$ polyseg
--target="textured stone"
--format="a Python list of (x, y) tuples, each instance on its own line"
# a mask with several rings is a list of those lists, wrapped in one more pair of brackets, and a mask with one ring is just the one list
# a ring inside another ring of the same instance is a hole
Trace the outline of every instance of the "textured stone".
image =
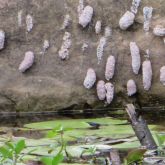
[[(135, 23), (131, 26), (129, 30), (124, 31), (119, 29), (119, 20), (124, 13), (131, 8), (132, 0), (87, 0), (85, 5), (89, 5), (93, 7), (94, 11), (94, 16), (91, 24), (84, 29), (78, 25), (78, 18), (77, 7), (79, 2), (74, 0), (66, 0), (68, 9), (67, 10), (73, 21), (71, 25), (67, 30), (72, 34), (72, 46), (70, 50), (70, 58), (66, 61), (61, 61), (58, 56), (58, 52), (61, 46), (63, 35), (64, 33), (60, 30), (66, 11), (64, 0), (0, 0), (1, 14), (0, 12), (1, 29), (5, 30), (6, 36), (6, 44), (4, 49), (0, 53), (0, 110), (5, 111), (41, 111), (54, 110), (72, 107), (73, 108), (83, 108), (87, 105), (93, 108), (102, 107), (103, 103), (98, 101), (97, 95), (95, 87), (89, 90), (85, 89), (83, 85), (84, 77), (88, 68), (91, 67), (96, 71), (98, 80), (105, 80), (104, 76), (106, 61), (110, 53), (113, 54), (116, 60), (116, 68), (112, 83), (115, 85), (115, 97), (110, 106), (121, 107), (128, 103), (126, 89), (127, 80), (132, 79), (135, 81), (138, 87), (138, 97), (134, 100), (128, 100), (142, 106), (147, 106), (164, 105), (165, 95), (165, 87), (160, 82), (160, 68), (165, 65), (165, 48), (161, 37), (158, 37), (153, 34), (153, 28), (160, 24), (165, 27), (165, 21), (164, 17), (165, 13), (165, 0), (143, 0), (140, 5), (135, 19)], [(149, 91), (144, 91), (142, 81), (142, 73), (140, 69), (138, 76), (132, 73), (129, 43), (132, 41), (136, 42), (141, 52), (142, 61), (144, 61), (145, 50), (150, 48), (150, 56), (152, 64), (153, 72), (152, 86)], [(96, 51), (99, 38), (95, 33), (94, 27), (97, 20), (103, 20), (104, 26), (110, 26), (113, 31), (112, 38), (105, 48), (101, 63), (98, 66), (97, 62)], [(35, 55), (35, 62), (32, 68), (24, 74), (18, 73), (18, 66), (24, 57), (24, 53), (29, 50), (33, 51)], [(143, 28), (143, 8), (146, 6), (152, 6), (154, 10), (151, 23), (149, 34), (145, 35)], [(30, 14), (33, 16), (34, 26), (32, 31), (27, 34), (26, 29), (26, 14)], [(45, 56), (41, 54), (44, 39), (48, 39), (50, 43), (50, 47)], [(86, 56), (82, 55), (81, 47), (84, 42), (89, 44)], [(18, 11), (22, 10), (22, 26), (18, 28)]]

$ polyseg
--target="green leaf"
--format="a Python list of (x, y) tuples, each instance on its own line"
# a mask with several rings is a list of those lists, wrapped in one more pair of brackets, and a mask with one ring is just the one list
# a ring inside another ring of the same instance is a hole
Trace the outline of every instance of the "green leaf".
[(162, 147), (165, 141), (165, 134), (161, 134), (155, 133), (156, 141), (157, 141), (159, 146)]
[(44, 165), (52, 165), (53, 158), (51, 157), (43, 157), (42, 156), (41, 161)]
[(66, 131), (72, 131), (74, 129), (72, 128), (65, 128), (63, 129), (66, 133)]
[(26, 147), (25, 142), (25, 140), (21, 140), (17, 142), (15, 149), (16, 154), (22, 153), (20, 152)]
[(52, 131), (48, 131), (46, 137), (51, 138), (53, 138), (57, 136), (58, 134), (58, 133), (51, 130)]
[(53, 129), (53, 131), (56, 131), (54, 132), (60, 133), (64, 132), (64, 128), (61, 124), (60, 127), (56, 129)]
[(15, 146), (12, 142), (6, 142), (6, 144), (5, 142), (6, 146), (13, 150), (14, 150)]
[(95, 154), (96, 150), (96, 149), (95, 145), (94, 147), (91, 147), (87, 149), (84, 149), (81, 154), (82, 155), (86, 153), (93, 154), (91, 155)]
[(4, 158), (12, 158), (12, 150), (11, 152), (8, 148), (4, 147), (0, 147), (0, 152)]
[(134, 162), (138, 162), (142, 160), (145, 152), (146, 152), (146, 149), (138, 149), (134, 150), (128, 153), (128, 156), (126, 158), (128, 165)]
[(58, 154), (53, 158), (52, 165), (59, 165), (59, 163), (61, 163), (63, 161), (64, 157), (62, 154)]

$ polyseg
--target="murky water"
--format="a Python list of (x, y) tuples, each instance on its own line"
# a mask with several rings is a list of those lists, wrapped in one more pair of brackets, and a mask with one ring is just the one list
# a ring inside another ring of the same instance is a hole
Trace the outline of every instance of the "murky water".
[[(71, 154), (75, 154), (74, 150), (79, 151), (82, 146), (97, 145), (111, 146), (119, 151), (121, 159), (125, 158), (129, 151), (136, 148), (140, 147), (140, 144), (137, 139), (135, 135), (129, 122), (127, 121), (128, 117), (124, 109), (101, 109), (93, 110), (87, 109), (89, 110), (63, 110), (55, 112), (32, 112), (12, 113), (8, 113), (1, 115), (0, 130), (0, 137), (8, 137), (8, 135), (12, 135), (15, 138), (26, 138), (26, 141), (29, 145), (34, 144), (37, 149), (36, 154), (41, 154), (37, 147), (43, 144), (44, 145), (51, 145), (53, 141), (45, 141), (45, 136), (47, 131), (53, 129), (56, 125), (61, 124), (61, 125), (73, 127), (73, 131), (70, 133), (66, 132), (66, 136), (68, 145), (71, 151)], [(165, 110), (156, 108), (144, 108), (146, 109), (136, 111), (147, 121), (153, 134), (155, 132), (160, 133), (165, 132), (164, 123), (165, 125)], [(98, 129), (88, 124), (90, 121), (102, 124)], [(41, 122), (37, 124), (29, 124), (33, 122)], [(112, 118), (112, 122), (106, 119)], [(41, 124), (41, 129), (39, 128)]]

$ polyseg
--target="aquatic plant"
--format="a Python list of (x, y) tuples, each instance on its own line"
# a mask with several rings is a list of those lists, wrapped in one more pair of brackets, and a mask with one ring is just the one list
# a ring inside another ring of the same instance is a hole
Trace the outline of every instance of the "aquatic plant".
[(2, 30), (0, 30), (0, 49), (1, 51), (4, 47), (5, 43), (5, 32)]
[(162, 37), (165, 36), (165, 28), (161, 25), (155, 25), (157, 26), (153, 29), (153, 33), (157, 36), (158, 36)]
[(31, 51), (29, 51), (25, 53), (25, 56), (23, 60), (19, 66), (19, 71), (23, 73), (24, 72), (32, 66), (34, 62), (34, 53)]
[(104, 50), (104, 48), (106, 45), (107, 40), (106, 39), (105, 37), (101, 37), (99, 41), (99, 43), (97, 47), (97, 54), (98, 64), (100, 64), (100, 62), (101, 62)]
[(93, 8), (90, 6), (86, 6), (83, 10), (80, 16), (79, 17), (79, 24), (84, 28), (90, 23), (93, 15)]
[(27, 32), (30, 32), (32, 30), (33, 26), (33, 18), (29, 13), (26, 17), (26, 28)]
[(145, 60), (142, 65), (142, 75), (143, 79), (142, 77), (143, 81), (143, 86), (145, 90), (149, 90), (151, 86), (152, 76), (152, 68), (150, 60)]
[(99, 80), (97, 83), (97, 89), (96, 87), (97, 93), (97, 97), (98, 95), (99, 100), (104, 100), (106, 96), (105, 82), (103, 80)]
[(141, 64), (141, 60), (140, 53), (139, 49), (136, 43), (134, 42), (130, 42), (130, 49), (132, 60), (132, 68), (134, 73), (137, 74), (138, 74)]
[(115, 70), (115, 57), (111, 55), (111, 56), (108, 57), (105, 70), (105, 79), (109, 81), (109, 80), (113, 78)]
[(137, 92), (137, 89), (135, 81), (133, 79), (129, 79), (131, 80), (128, 80), (127, 85), (127, 92), (128, 96), (132, 96), (133, 95)]
[(98, 20), (95, 25), (95, 33), (98, 34), (101, 32), (101, 22), (102, 21)]
[(156, 136), (154, 136), (158, 146), (157, 151), (159, 156), (163, 156), (164, 158), (165, 154), (165, 147), (164, 149), (165, 145), (165, 134), (163, 133), (156, 133), (155, 131), (154, 135)]
[(111, 83), (109, 82), (105, 84), (106, 94), (106, 101), (109, 105), (111, 103), (114, 97), (114, 85)]
[(148, 32), (150, 27), (150, 23), (151, 21), (153, 8), (151, 7), (147, 7), (147, 6), (143, 8), (144, 21), (143, 28), (145, 32)]
[[(66, 149), (67, 143), (64, 138), (64, 134), (66, 131), (73, 130), (70, 128), (65, 128), (61, 125), (60, 125), (55, 128), (47, 132), (47, 137), (50, 138), (54, 138), (59, 135), (60, 135), (60, 148), (56, 155), (52, 157), (48, 157), (46, 156), (41, 158), (41, 161), (46, 165), (56, 165), (60, 164), (63, 160), (64, 159), (64, 155), (63, 153), (64, 151), (66, 155), (69, 159), (70, 157), (70, 156)], [(57, 146), (52, 146), (53, 148), (48, 152), (50, 153), (55, 150), (56, 150)]]
[(94, 70), (95, 69), (89, 68), (87, 71), (86, 76), (84, 80), (84, 84), (83, 82), (85, 88), (89, 89), (92, 88), (96, 81), (96, 74)]
[(120, 18), (119, 23), (120, 28), (123, 30), (125, 30), (129, 27), (134, 23), (135, 16), (132, 12), (128, 11), (126, 11), (124, 15)]
[(134, 150), (129, 152), (127, 156), (125, 157), (124, 161), (124, 165), (134, 165), (135, 164), (142, 165), (143, 160), (145, 152), (148, 151), (144, 148), (145, 149), (141, 148), (138, 148), (140, 149), (136, 149)]
[(41, 160), (41, 162), (45, 165), (58, 165), (63, 161), (64, 157), (62, 154), (57, 154), (56, 156), (52, 157), (43, 157)]
[(160, 69), (160, 81), (164, 86), (165, 84), (165, 66), (162, 66)]
[[(5, 144), (4, 145), (0, 147), (0, 158), (1, 156), (0, 163), (2, 165), (17, 165), (17, 163), (21, 161), (24, 155), (21, 154), (21, 153), (26, 147), (25, 141), (24, 140), (20, 140), (17, 142), (13, 142), (9, 141), (5, 142)], [(28, 152), (27, 154), (29, 154)]]

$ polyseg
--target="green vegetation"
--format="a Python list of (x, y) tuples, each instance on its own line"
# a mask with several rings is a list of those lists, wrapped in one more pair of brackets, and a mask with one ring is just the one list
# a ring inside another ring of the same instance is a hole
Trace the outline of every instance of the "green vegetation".
[(21, 153), (26, 147), (25, 142), (24, 140), (20, 140), (17, 142), (13, 142), (9, 141), (5, 142), (5, 144), (4, 145), (0, 147), (0, 153), (1, 159), (0, 161), (1, 165), (18, 165), (16, 164), (22, 160), (24, 155), (21, 155)]
[[(135, 135), (130, 125), (127, 121), (123, 120), (119, 120), (106, 117), (108, 118), (90, 119), (59, 120), (43, 122), (27, 124), (23, 128), (19, 128), (19, 137), (15, 137), (12, 135), (12, 139), (8, 139), (8, 132), (0, 137), (0, 164), (5, 165), (25, 165), (27, 162), (32, 160), (41, 162), (45, 165), (55, 165), (67, 163), (70, 164), (78, 163), (75, 165), (86, 164), (94, 164), (98, 161), (105, 162), (106, 158), (102, 154), (105, 150), (110, 151), (112, 148), (117, 149), (123, 152), (127, 152), (128, 154), (124, 159), (124, 165), (131, 165), (135, 163), (139, 164), (143, 162), (144, 154), (147, 150), (140, 148), (140, 144)], [(154, 125), (149, 126), (158, 146), (158, 150), (159, 156), (164, 156), (165, 134), (163, 134), (163, 130), (161, 128), (161, 132), (157, 131), (159, 127)], [(25, 137), (28, 132), (40, 133), (40, 137), (31, 136)], [(100, 127), (95, 127), (96, 124)], [(12, 134), (12, 127), (10, 130)], [(18, 135), (15, 132), (14, 135)]]

